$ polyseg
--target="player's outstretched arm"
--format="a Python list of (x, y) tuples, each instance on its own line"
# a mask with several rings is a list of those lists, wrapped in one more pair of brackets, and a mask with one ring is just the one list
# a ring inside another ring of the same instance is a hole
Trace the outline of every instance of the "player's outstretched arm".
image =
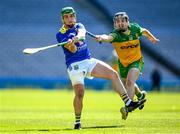
[(143, 32), (141, 33), (148, 38), (153, 44), (155, 44), (161, 40), (157, 39), (153, 34), (152, 35), (150, 31), (144, 28)]
[(96, 35), (96, 41), (99, 42), (112, 42), (114, 38), (113, 37), (112, 35), (108, 35), (104, 34), (102, 35)]

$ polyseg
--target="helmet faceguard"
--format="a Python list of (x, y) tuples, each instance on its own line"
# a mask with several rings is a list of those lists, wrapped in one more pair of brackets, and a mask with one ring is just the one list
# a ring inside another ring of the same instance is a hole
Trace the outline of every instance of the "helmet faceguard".
[(113, 18), (114, 23), (118, 17), (121, 17), (126, 19), (127, 22), (129, 19), (128, 14), (127, 16), (126, 12), (119, 12), (115, 14)]
[[(129, 18), (127, 14), (125, 13), (127, 12), (119, 12), (115, 14), (113, 18), (114, 24), (114, 28), (122, 32), (124, 32), (128, 29), (129, 25)], [(124, 19), (124, 21), (120, 23), (119, 23), (118, 19)]]

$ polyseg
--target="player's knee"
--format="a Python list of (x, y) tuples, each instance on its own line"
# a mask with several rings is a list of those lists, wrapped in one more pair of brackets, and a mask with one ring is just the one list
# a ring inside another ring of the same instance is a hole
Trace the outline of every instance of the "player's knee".
[(113, 70), (110, 77), (111, 77), (112, 80), (116, 80), (119, 79), (119, 75), (118, 75), (117, 71)]
[(79, 87), (75, 89), (75, 93), (76, 97), (80, 98), (81, 100), (83, 98), (84, 94), (84, 88), (83, 87)]

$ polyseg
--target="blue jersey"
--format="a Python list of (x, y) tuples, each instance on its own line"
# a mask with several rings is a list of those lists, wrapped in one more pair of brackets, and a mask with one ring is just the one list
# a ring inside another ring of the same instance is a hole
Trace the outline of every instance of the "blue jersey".
[[(70, 52), (68, 49), (63, 46), (62, 46), (65, 56), (66, 64), (67, 68), (68, 68), (70, 64), (76, 62), (87, 59), (90, 59), (91, 55), (87, 46), (86, 42), (84, 41), (80, 41), (76, 43), (75, 44), (77, 48), (77, 51), (74, 53)], [(83, 24), (79, 23), (76, 23), (74, 27), (69, 29), (65, 29), (64, 26), (62, 27), (56, 35), (56, 38), (59, 43), (64, 42), (69, 40), (67, 39), (72, 39), (73, 37), (77, 35), (77, 30), (80, 28), (84, 28)]]

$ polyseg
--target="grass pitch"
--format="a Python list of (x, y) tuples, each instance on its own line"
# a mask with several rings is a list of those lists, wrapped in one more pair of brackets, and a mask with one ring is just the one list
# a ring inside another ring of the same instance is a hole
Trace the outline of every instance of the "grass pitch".
[(145, 107), (142, 111), (137, 110), (132, 113), (130, 113), (128, 119), (125, 121), (121, 119), (121, 115), (119, 111), (120, 107), (124, 105), (118, 95), (113, 92), (108, 91), (104, 91), (98, 92), (96, 91), (86, 90), (84, 100), (84, 105), (82, 117), (82, 130), (73, 130), (74, 120), (73, 108), (72, 103), (74, 95), (72, 91), (62, 90), (54, 90), (50, 91), (44, 90), (16, 90), (0, 90), (0, 133), (9, 133), (22, 134), (26, 133), (39, 134), (49, 133), (56, 134), (72, 134), (76, 133), (85, 134), (127, 134), (131, 133), (138, 134), (152, 133), (165, 134), (174, 134), (180, 133), (180, 93), (149, 93), (147, 99)]

